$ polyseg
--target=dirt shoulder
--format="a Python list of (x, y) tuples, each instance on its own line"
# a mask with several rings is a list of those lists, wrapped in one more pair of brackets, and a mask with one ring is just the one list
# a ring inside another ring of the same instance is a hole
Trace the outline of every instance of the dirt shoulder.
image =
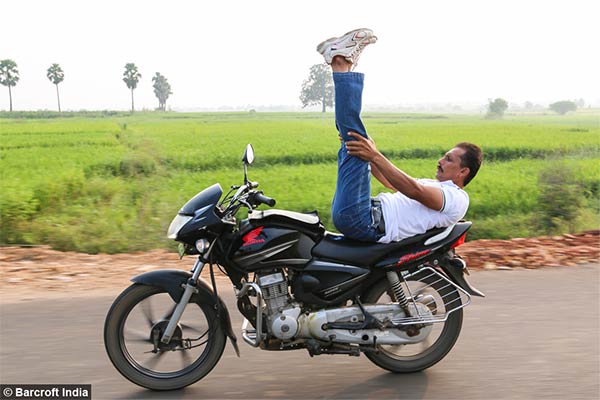
[[(18, 299), (33, 299), (95, 294), (102, 293), (106, 294), (117, 293), (130, 284), (130, 277), (149, 271), (160, 269), (189, 270), (193, 265), (195, 258), (190, 256), (180, 260), (177, 254), (161, 250), (129, 254), (99, 254), (93, 255), (70, 252), (61, 252), (43, 247), (0, 247), (0, 295), (3, 304)], [(600, 262), (600, 229), (575, 235), (504, 240), (480, 240), (468, 242), (458, 248), (457, 253), (466, 260), (470, 269), (509, 270), (516, 268), (524, 268), (533, 269), (543, 267), (570, 266)], [(217, 270), (217, 279), (224, 284), (228, 279)], [(202, 277), (209, 279), (207, 268)]]

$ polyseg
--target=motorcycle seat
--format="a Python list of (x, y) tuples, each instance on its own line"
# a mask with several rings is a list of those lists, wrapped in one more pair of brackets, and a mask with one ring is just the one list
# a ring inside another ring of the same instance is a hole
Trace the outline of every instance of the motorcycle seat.
[(386, 244), (369, 242), (365, 242), (348, 239), (344, 235), (327, 232), (323, 239), (312, 250), (312, 255), (316, 258), (330, 260), (352, 265), (357, 265), (372, 266), (391, 253), (402, 250), (409, 246), (421, 245), (426, 247), (429, 243), (428, 240), (438, 235), (441, 237), (444, 232), (450, 230), (454, 226), (447, 228), (434, 228), (422, 234), (407, 238), (401, 241)]

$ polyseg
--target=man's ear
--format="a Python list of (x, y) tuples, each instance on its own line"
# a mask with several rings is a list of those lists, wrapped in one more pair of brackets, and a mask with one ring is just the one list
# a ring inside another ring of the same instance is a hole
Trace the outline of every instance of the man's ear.
[(460, 169), (459, 173), (462, 178), (463, 178), (463, 183), (468, 176), (470, 172), (470, 168), (468, 167), (464, 167)]

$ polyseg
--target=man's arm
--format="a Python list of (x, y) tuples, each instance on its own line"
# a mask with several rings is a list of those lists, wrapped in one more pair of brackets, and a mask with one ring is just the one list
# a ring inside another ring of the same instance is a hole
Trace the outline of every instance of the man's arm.
[[(439, 188), (421, 185), (413, 178), (396, 167), (382, 154), (378, 151), (373, 142), (354, 132), (349, 132), (349, 136), (357, 139), (352, 141), (346, 141), (346, 146), (349, 154), (360, 158), (371, 163), (371, 168), (374, 176), (387, 187), (396, 190), (430, 208), (437, 211), (441, 210), (444, 204), (443, 191)], [(391, 186), (387, 186), (376, 174), (381, 174), (382, 179), (388, 182)]]
[(392, 190), (397, 191), (397, 190), (386, 178), (375, 164), (371, 163), (371, 172), (374, 177), (385, 187)]
[[(392, 190), (396, 190), (387, 179), (383, 176), (379, 170), (375, 165), (371, 164), (371, 172), (374, 177), (385, 187)], [(339, 133), (338, 136), (341, 143), (343, 140), (342, 136)]]

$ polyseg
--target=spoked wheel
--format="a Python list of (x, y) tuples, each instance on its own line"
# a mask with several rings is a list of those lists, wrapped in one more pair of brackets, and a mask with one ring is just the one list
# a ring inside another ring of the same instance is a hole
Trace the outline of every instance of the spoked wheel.
[[(430, 330), (429, 334), (421, 341), (414, 344), (392, 345), (377, 345), (377, 352), (365, 352), (366, 356), (374, 363), (380, 367), (396, 373), (406, 373), (417, 372), (430, 367), (438, 362), (451, 350), (459, 336), (462, 324), (462, 308), (449, 312), (461, 305), (461, 299), (457, 289), (446, 282), (433, 277), (424, 278), (418, 274), (407, 280), (407, 284), (403, 283), (403, 290), (410, 302), (410, 292), (414, 295), (416, 301), (427, 306), (434, 318), (448, 313), (446, 322), (438, 322), (427, 325), (424, 329)], [(396, 302), (395, 296), (389, 287), (388, 279), (383, 279), (372, 287), (362, 300), (366, 303), (389, 303)]]
[(124, 291), (115, 301), (106, 318), (104, 334), (105, 346), (110, 359), (119, 372), (132, 382), (147, 388), (157, 390), (172, 390), (182, 388), (196, 382), (210, 372), (222, 355), (226, 340), (217, 318), (216, 311), (209, 305), (190, 303), (186, 308), (169, 343), (165, 344), (160, 341), (176, 305), (168, 293), (161, 288), (134, 284)]

